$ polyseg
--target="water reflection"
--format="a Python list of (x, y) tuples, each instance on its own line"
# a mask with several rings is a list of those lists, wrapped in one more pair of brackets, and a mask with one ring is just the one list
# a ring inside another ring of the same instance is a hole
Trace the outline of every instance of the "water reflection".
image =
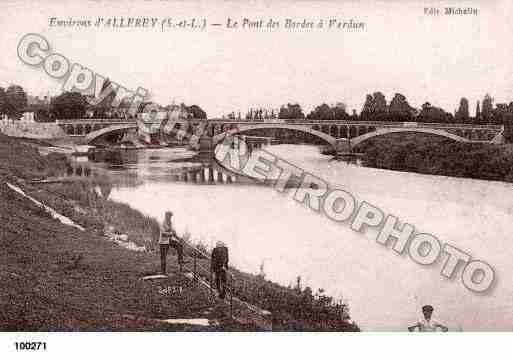
[(255, 180), (232, 172), (222, 167), (209, 155), (200, 155), (181, 148), (170, 148), (168, 149), (151, 149), (122, 151), (124, 150), (113, 151), (109, 150), (95, 151), (88, 157), (73, 158), (64, 176), (72, 179), (89, 180), (95, 184), (107, 182), (115, 187), (136, 187), (146, 182), (178, 182), (201, 185), (244, 184), (256, 184)]
[(98, 174), (93, 174), (93, 173), (89, 164), (85, 164), (81, 162), (72, 161), (67, 167), (66, 172), (66, 177), (89, 177), (97, 175)]
[(223, 170), (213, 162), (208, 164), (202, 165), (201, 167), (190, 169), (182, 169), (179, 173), (171, 175), (171, 180), (177, 182), (187, 182), (199, 184), (231, 184), (237, 182), (237, 175), (232, 175)]

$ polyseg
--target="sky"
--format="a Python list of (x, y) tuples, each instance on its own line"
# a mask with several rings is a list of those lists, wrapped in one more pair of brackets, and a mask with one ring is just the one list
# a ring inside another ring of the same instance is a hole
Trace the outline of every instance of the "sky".
[[(383, 2), (367, 0), (355, 1), (177, 1), (158, 0), (126, 1), (51, 0), (44, 2), (16, 0), (3, 0), (0, 13), (0, 87), (15, 83), (24, 87), (31, 95), (59, 94), (63, 83), (50, 77), (41, 69), (28, 66), (18, 59), (16, 50), (19, 41), (26, 33), (39, 33), (49, 41), (51, 49), (129, 89), (142, 87), (150, 90), (153, 100), (163, 105), (182, 102), (201, 106), (211, 118), (234, 111), (244, 113), (251, 107), (276, 107), (289, 102), (299, 102), (307, 112), (322, 103), (344, 102), (349, 110), (361, 110), (366, 94), (381, 90), (389, 102), (397, 91), (404, 94), (412, 106), (419, 108), (426, 100), (453, 113), (462, 97), (468, 98), (472, 114), (476, 102), (489, 92), (496, 102), (513, 102), (513, 20), (509, 17), (513, 12), (513, 6), (509, 0), (477, 1), (435, 1), (399, 0)], [(185, 29), (114, 29), (49, 27), (50, 17), (77, 20), (116, 17), (171, 17), (174, 21), (206, 18), (209, 23), (222, 23), (220, 27), (209, 26), (204, 31)], [(226, 19), (241, 20), (245, 17), (254, 21), (274, 19), (282, 24), (287, 19), (314, 21), (331, 19), (352, 20), (366, 23), (363, 31), (328, 30), (252, 29), (226, 29)], [(478, 9), (479, 15), (426, 16), (423, 8), (431, 6), (442, 9), (446, 6), (472, 7)]]

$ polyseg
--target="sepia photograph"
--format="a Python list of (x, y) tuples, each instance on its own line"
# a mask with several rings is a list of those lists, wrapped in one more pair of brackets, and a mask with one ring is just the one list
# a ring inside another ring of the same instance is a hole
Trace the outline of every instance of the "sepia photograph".
[[(321, 352), (308, 352), (310, 357), (332, 355), (316, 339), (369, 347), (387, 342), (386, 333), (428, 356), (433, 349), (421, 349), (429, 338), (415, 332), (432, 332), (441, 341), (466, 339), (459, 347), (471, 348), (477, 332), (494, 332), (498, 336), (513, 331), (513, 236), (513, 3), (509, 1), (333, 0), (226, 1), (222, 0), (3, 0), (0, 6), (0, 351), (16, 357), (25, 351), (61, 355), (68, 337), (66, 352), (97, 350), (110, 338), (130, 356), (130, 347), (151, 347), (158, 354), (179, 349), (179, 340), (208, 354), (218, 351), (235, 356), (288, 343), (296, 350), (309, 343)], [(172, 337), (174, 349), (157, 346)]]

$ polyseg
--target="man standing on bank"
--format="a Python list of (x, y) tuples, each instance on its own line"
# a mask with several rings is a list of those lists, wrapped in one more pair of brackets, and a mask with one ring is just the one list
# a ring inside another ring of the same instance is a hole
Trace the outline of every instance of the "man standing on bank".
[(417, 324), (407, 328), (410, 332), (416, 329), (421, 332), (434, 332), (438, 330), (436, 329), (440, 329), (444, 332), (448, 332), (448, 328), (440, 323), (436, 320), (432, 318), (432, 314), (435, 309), (430, 305), (425, 305), (422, 307), (423, 317)]
[(211, 272), (214, 274), (215, 278), (216, 287), (218, 291), (220, 299), (224, 299), (226, 294), (226, 286), (228, 265), (229, 257), (228, 253), (228, 249), (222, 241), (218, 241), (215, 248), (212, 250), (211, 259)]
[(182, 271), (183, 262), (183, 248), (182, 244), (177, 236), (176, 232), (173, 227), (172, 222), (172, 218), (173, 214), (170, 210), (165, 213), (165, 218), (160, 230), (160, 236), (159, 241), (160, 247), (161, 269), (161, 273), (166, 276), (166, 261), (169, 247), (173, 247), (177, 252), (178, 260), (180, 267), (180, 271)]

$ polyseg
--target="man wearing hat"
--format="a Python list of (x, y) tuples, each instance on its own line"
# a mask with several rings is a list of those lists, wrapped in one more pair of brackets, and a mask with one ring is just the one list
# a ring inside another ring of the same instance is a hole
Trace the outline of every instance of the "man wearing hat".
[(183, 246), (178, 237), (173, 227), (172, 220), (173, 213), (170, 211), (166, 211), (164, 221), (161, 227), (159, 242), (160, 247), (161, 267), (161, 273), (166, 276), (166, 263), (169, 247), (173, 247), (177, 251), (178, 261), (180, 266), (180, 270), (182, 270), (183, 262)]
[(431, 305), (424, 305), (422, 308), (423, 318), (416, 324), (407, 328), (410, 332), (415, 330), (417, 327), (419, 332), (435, 332), (439, 328), (444, 332), (448, 332), (448, 328), (432, 318), (432, 314), (434, 310)]
[(226, 291), (226, 287), (228, 264), (229, 258), (228, 253), (228, 249), (222, 241), (218, 241), (215, 248), (212, 250), (211, 257), (211, 271), (215, 277), (215, 281), (218, 292), (221, 299), (225, 298)]

